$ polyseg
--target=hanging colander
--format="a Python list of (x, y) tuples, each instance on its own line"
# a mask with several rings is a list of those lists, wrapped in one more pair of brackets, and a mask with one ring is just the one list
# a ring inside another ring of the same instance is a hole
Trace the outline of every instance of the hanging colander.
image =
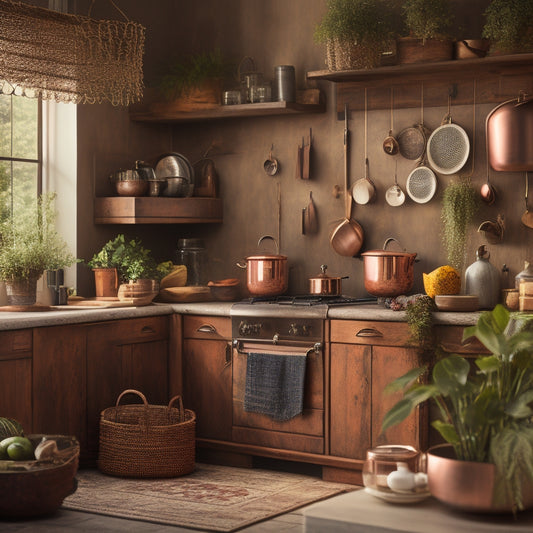
[(406, 189), (409, 196), (414, 202), (422, 204), (430, 201), (435, 194), (437, 187), (437, 180), (434, 172), (420, 160), (419, 164), (409, 175), (406, 184)]
[(427, 145), (427, 155), (429, 163), (433, 169), (441, 174), (447, 175), (455, 173), (461, 170), (465, 164), (469, 156), (470, 148), (470, 144), (468, 136), (464, 129), (451, 121), (451, 116), (448, 114), (443, 120), (442, 125), (436, 128), (430, 136)]

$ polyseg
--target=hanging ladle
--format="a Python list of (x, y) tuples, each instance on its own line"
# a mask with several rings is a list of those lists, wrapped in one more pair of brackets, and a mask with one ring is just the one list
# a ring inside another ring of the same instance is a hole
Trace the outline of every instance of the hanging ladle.
[(272, 176), (273, 176), (278, 172), (279, 168), (279, 163), (277, 159), (273, 158), (272, 153), (273, 149), (273, 145), (272, 145), (270, 150), (269, 157), (264, 163), (264, 169), (267, 175)]
[(399, 144), (397, 140), (393, 135), (393, 110), (394, 106), (393, 101), (393, 90), (391, 87), (391, 95), (390, 118), (390, 129), (388, 135), (383, 142), (383, 148), (385, 152), (389, 155), (396, 155), (399, 151)]
[(404, 203), (405, 199), (405, 194), (401, 188), (398, 184), (397, 179), (397, 161), (396, 164), (394, 180), (394, 184), (387, 189), (385, 196), (387, 203), (391, 206), (395, 207), (400, 206)]
[(523, 214), (521, 218), (521, 222), (526, 226), (533, 229), (533, 212), (529, 212), (528, 205), (528, 197), (529, 181), (528, 172), (526, 172), (526, 177), (525, 184), (526, 182), (525, 191), (525, 202), (526, 210), (524, 214)]

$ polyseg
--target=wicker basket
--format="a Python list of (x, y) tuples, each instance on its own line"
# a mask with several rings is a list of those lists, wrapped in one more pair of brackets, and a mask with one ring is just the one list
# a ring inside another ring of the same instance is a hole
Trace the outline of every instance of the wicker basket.
[[(168, 406), (149, 405), (144, 395), (138, 391), (129, 389), (122, 392), (117, 399), (116, 406), (105, 409), (100, 416), (100, 445), (98, 461), (98, 468), (104, 473), (117, 476), (141, 478), (152, 478), (175, 477), (187, 474), (193, 471), (195, 466), (195, 435), (196, 417), (193, 411), (184, 409), (181, 397), (176, 396), (170, 400)], [(144, 404), (119, 405), (122, 397), (130, 393), (138, 395)], [(172, 407), (177, 401), (178, 407)]]
[(50, 435), (27, 435), (34, 447), (44, 438), (56, 440), (59, 452), (53, 459), (37, 461), (0, 461), (0, 518), (27, 518), (54, 513), (60, 507), (65, 497), (75, 492), (76, 488), (75, 476), (78, 468), (80, 446), (78, 442), (74, 436)]

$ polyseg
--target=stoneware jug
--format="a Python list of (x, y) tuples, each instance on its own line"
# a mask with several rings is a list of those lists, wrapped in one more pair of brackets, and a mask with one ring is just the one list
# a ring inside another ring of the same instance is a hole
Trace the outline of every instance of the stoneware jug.
[(481, 245), (476, 252), (476, 261), (467, 268), (465, 274), (465, 290), (467, 295), (477, 295), (479, 300), (479, 309), (491, 309), (499, 302), (500, 294), (500, 275), (498, 270), (489, 261), (490, 253), (486, 250), (485, 245)]

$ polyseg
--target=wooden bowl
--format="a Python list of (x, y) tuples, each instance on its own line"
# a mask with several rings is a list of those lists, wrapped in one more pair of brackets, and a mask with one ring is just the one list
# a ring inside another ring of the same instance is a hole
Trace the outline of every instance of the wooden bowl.
[(479, 298), (475, 295), (435, 295), (435, 303), (439, 311), (460, 312), (471, 312), (479, 310)]
[(140, 279), (135, 281), (131, 281), (121, 284), (118, 289), (118, 299), (121, 301), (132, 301), (133, 304), (139, 306), (150, 304), (159, 292), (159, 282), (151, 279)]
[[(54, 513), (61, 505), (65, 497), (76, 491), (75, 477), (78, 467), (80, 446), (76, 438), (72, 436), (51, 435), (46, 438), (56, 440), (59, 451), (58, 456), (52, 460), (30, 461), (0, 461), (0, 518), (24, 518)], [(45, 435), (28, 435), (34, 447), (38, 444)]]
[(240, 299), (240, 281), (237, 279), (225, 279), (227, 280), (213, 281), (209, 281), (208, 285), (210, 288), (211, 294), (214, 299), (220, 301), (236, 301)]

